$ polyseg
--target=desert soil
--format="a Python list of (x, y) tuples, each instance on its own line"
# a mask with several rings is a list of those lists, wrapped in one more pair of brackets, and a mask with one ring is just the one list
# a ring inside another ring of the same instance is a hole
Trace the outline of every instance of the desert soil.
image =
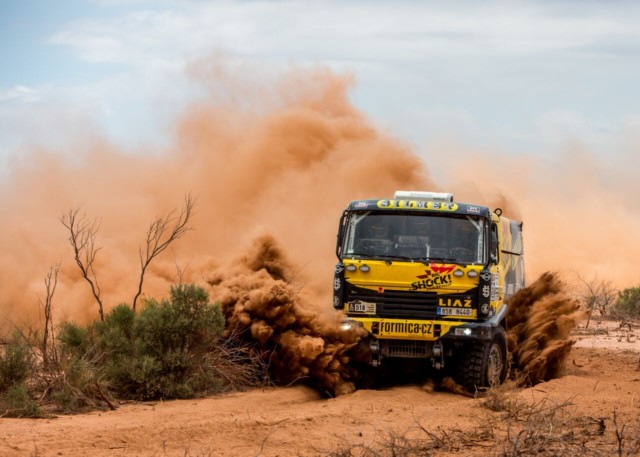
[[(0, 419), (0, 456), (75, 456), (79, 455), (110, 456), (140, 455), (147, 456), (261, 456), (324, 455), (357, 445), (372, 446), (390, 436), (409, 436), (421, 426), (439, 437), (463, 437), (456, 446), (445, 443), (432, 451), (436, 455), (499, 455), (506, 450), (503, 440), (477, 439), (465, 442), (464, 436), (477, 436), (482, 424), (500, 424), (506, 412), (493, 412), (482, 406), (483, 399), (466, 397), (443, 391), (432, 391), (416, 385), (398, 386), (382, 390), (362, 390), (332, 399), (321, 398), (313, 389), (299, 385), (291, 387), (265, 388), (196, 400), (125, 404), (116, 410), (44, 419)], [(640, 415), (640, 340), (637, 329), (617, 329), (617, 323), (602, 324), (592, 323), (589, 330), (579, 328), (574, 337), (577, 341), (569, 356), (563, 376), (531, 388), (521, 389), (509, 382), (503, 387), (506, 398), (520, 398), (529, 404), (544, 401), (546, 405), (565, 405), (560, 409), (583, 422), (602, 426), (600, 437), (587, 433), (583, 440), (598, 440), (590, 448), (600, 455), (616, 455), (619, 447), (615, 431), (622, 432), (625, 442), (625, 455), (632, 455), (634, 440), (640, 440), (638, 422)], [(617, 426), (612, 422), (615, 410)]]

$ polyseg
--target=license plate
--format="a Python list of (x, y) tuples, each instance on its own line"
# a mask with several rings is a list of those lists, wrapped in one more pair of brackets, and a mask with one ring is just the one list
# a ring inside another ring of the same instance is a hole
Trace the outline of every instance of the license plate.
[(348, 312), (354, 313), (371, 314), (376, 314), (376, 303), (363, 302), (359, 301), (348, 302)]
[(473, 309), (469, 308), (437, 308), (437, 315), (448, 316), (473, 316)]

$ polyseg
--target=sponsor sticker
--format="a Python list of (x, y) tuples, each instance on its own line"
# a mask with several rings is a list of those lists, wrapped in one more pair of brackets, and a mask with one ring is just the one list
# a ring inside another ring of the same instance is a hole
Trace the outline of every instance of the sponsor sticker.
[(492, 274), (491, 285), (491, 301), (497, 301), (499, 298), (499, 276), (497, 273), (493, 273), (495, 274)]
[(399, 209), (416, 209), (431, 210), (452, 211), (456, 211), (458, 208), (458, 204), (451, 202), (439, 202), (425, 201), (403, 200), (380, 200), (376, 203), (379, 208)]
[(486, 285), (482, 287), (482, 296), (485, 298), (489, 298), (489, 297), (491, 294), (491, 287), (488, 285)]
[[(378, 330), (377, 331), (377, 336), (395, 337), (428, 336), (432, 335), (433, 327), (433, 323), (404, 321), (382, 321), (372, 323), (372, 330)], [(371, 332), (375, 334), (375, 331)]]
[(428, 269), (425, 270), (425, 274), (415, 276), (421, 281), (416, 281), (411, 284), (411, 290), (417, 291), (423, 289), (437, 289), (445, 287), (452, 284), (451, 272), (457, 267), (454, 265), (449, 266), (443, 265), (438, 265), (431, 263)]
[(410, 289), (414, 291), (425, 289), (439, 289), (447, 286), (452, 284), (451, 274), (442, 275), (438, 274), (437, 275), (411, 283)]

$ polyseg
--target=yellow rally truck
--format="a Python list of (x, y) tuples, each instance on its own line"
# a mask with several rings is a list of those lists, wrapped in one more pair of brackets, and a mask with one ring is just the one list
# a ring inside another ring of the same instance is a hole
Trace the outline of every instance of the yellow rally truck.
[(360, 346), (363, 362), (377, 370), (404, 368), (422, 369), (428, 368), (451, 376), (470, 392), (500, 384), (507, 375), (506, 317), (508, 298), (525, 285), (522, 234), (522, 223), (504, 218), (500, 208), (492, 211), (483, 206), (454, 202), (452, 194), (428, 192), (397, 191), (393, 199), (361, 200), (350, 202), (340, 220), (336, 252), (339, 261), (335, 269), (333, 306), (346, 314), (345, 326), (360, 326), (368, 331)]

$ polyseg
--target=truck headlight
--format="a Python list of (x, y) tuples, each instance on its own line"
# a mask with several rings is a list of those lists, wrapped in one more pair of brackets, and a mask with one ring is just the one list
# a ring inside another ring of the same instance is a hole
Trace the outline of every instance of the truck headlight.
[(454, 335), (459, 336), (472, 336), (473, 334), (473, 330), (470, 328), (466, 328), (456, 327), (454, 330)]

